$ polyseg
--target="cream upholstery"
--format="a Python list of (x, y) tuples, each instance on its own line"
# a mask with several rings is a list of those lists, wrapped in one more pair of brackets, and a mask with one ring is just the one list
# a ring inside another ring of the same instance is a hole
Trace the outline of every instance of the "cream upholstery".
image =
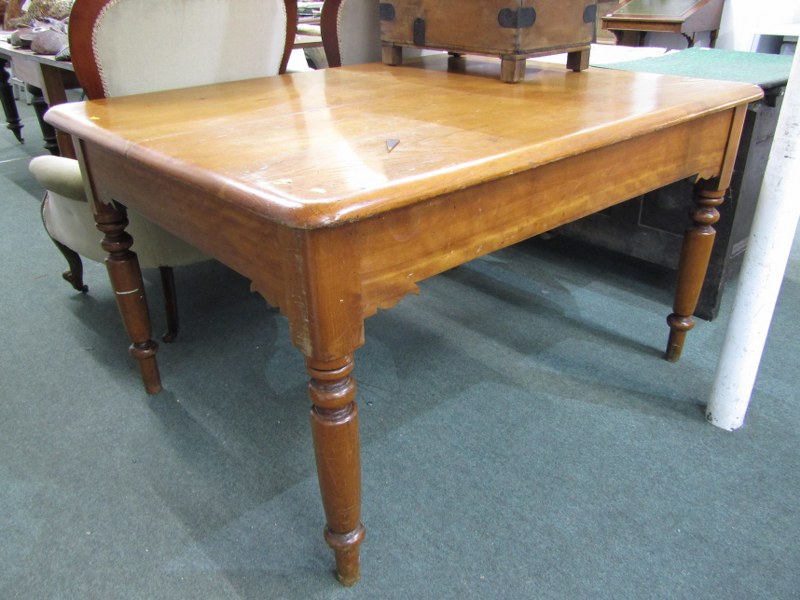
[(106, 96), (115, 96), (261, 77), (278, 73), (284, 50), (287, 14), (282, 0), (112, 0), (97, 19), (92, 35), (92, 43)]
[[(76, 160), (53, 156), (40, 156), (31, 161), (29, 168), (39, 183), (48, 190), (46, 199), (42, 205), (42, 214), (45, 227), (52, 238), (61, 241), (68, 240), (67, 246), (80, 255), (102, 263), (106, 256), (100, 245), (101, 235), (96, 228), (90, 205), (86, 198), (79, 166)], [(127, 230), (135, 240), (131, 250), (136, 251), (141, 268), (172, 267), (188, 265), (207, 259), (206, 255), (129, 209), (128, 214), (129, 224)]]
[(375, 62), (381, 60), (380, 25), (378, 8), (379, 4), (377, 0), (343, 0), (337, 20), (338, 41), (342, 65)]
[[(287, 35), (294, 36), (294, 7), (289, 0), (75, 0), (70, 18), (70, 47), (76, 73), (89, 98), (127, 95), (279, 74), (287, 47)], [(102, 262), (107, 256), (100, 246), (102, 235), (96, 228), (92, 204), (87, 200), (78, 162), (72, 159), (46, 156), (36, 158), (29, 164), (32, 174), (47, 192), (42, 205), (42, 215), (46, 230), (68, 261), (70, 268), (63, 276), (77, 289), (84, 291), (80, 256)], [(171, 267), (185, 265), (208, 259), (205, 255), (129, 209), (127, 231), (133, 236), (133, 247), (142, 268), (159, 267), (164, 285), (170, 330), (164, 339), (169, 342), (177, 332), (177, 320)]]
[[(381, 51), (379, 9), (379, 0), (326, 0), (322, 10), (322, 33), (329, 66), (337, 66), (381, 61)], [(333, 30), (336, 38), (331, 40)]]

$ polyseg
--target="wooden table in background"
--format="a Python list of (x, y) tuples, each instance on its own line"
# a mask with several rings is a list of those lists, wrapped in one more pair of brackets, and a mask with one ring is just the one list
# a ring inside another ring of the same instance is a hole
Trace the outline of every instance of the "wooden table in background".
[(141, 276), (125, 226), (127, 205), (251, 279), (253, 288), (287, 317), (294, 345), (303, 353), (310, 378), (311, 422), (320, 487), (327, 521), (325, 538), (335, 552), (339, 579), (349, 585), (359, 578), (359, 546), (365, 534), (360, 519), (360, 458), (353, 356), (364, 341), (364, 320), (416, 290), (419, 281), (572, 220), (688, 176), (697, 175), (696, 207), (686, 240), (666, 357), (677, 360), (702, 282), (714, 234), (712, 226), (729, 180), (747, 104), (762, 95), (757, 86), (607, 70), (567, 71), (562, 67), (530, 64), (524, 82), (511, 85), (498, 81), (499, 60), (448, 59), (440, 54), (410, 66), (362, 65), (161, 93), (59, 105), (46, 115), (51, 124), (72, 135), (91, 184), (112, 283), (149, 393), (161, 389)]
[(647, 32), (681, 34), (687, 41), (689, 47), (693, 47), (697, 33), (709, 31), (710, 39), (709, 46), (714, 47), (720, 25), (723, 4), (724, 0), (627, 0), (623, 5), (610, 13), (601, 15), (602, 28), (611, 31), (615, 36), (618, 44), (639, 46), (644, 45), (644, 38)]
[[(71, 61), (58, 61), (52, 56), (36, 54), (27, 49), (16, 48), (4, 41), (0, 41), (0, 59), (10, 63), (15, 76), (24, 82), (33, 95), (33, 106), (39, 120), (46, 149), (52, 153), (73, 157), (68, 140), (59, 152), (60, 142), (57, 138), (57, 132), (43, 118), (47, 108), (67, 101), (66, 90), (79, 87)], [(9, 128), (16, 133), (18, 139), (22, 141), (20, 133), (21, 125), (11, 94), (10, 86), (7, 81), (0, 81), (0, 91)], [(5, 98), (9, 94), (11, 104), (7, 104)]]

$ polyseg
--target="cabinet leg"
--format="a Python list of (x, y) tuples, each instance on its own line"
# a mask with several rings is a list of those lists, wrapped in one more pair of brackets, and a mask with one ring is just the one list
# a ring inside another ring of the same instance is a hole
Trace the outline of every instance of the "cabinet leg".
[(309, 392), (312, 403), (310, 418), (320, 490), (327, 522), (324, 537), (335, 553), (337, 578), (346, 586), (354, 585), (360, 577), (359, 547), (365, 536), (365, 530), (360, 520), (361, 490), (360, 458), (357, 405), (354, 401), (356, 389), (355, 381), (350, 375), (353, 368), (352, 357), (348, 356), (334, 362), (321, 362), (306, 358), (307, 370), (310, 375)]
[(691, 213), (694, 223), (685, 234), (678, 269), (678, 283), (672, 312), (667, 319), (670, 329), (670, 333), (665, 358), (673, 363), (679, 360), (687, 333), (694, 325), (693, 316), (704, 281), (716, 233), (712, 225), (719, 220), (718, 206), (723, 202), (725, 191), (703, 189), (700, 184), (695, 184), (694, 199), (697, 206)]

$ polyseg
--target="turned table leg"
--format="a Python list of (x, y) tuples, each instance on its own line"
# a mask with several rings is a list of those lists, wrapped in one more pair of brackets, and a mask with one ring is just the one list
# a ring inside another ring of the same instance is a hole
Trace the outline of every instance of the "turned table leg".
[(23, 126), (20, 119), (16, 104), (14, 99), (13, 92), (10, 82), (10, 75), (6, 69), (6, 61), (0, 61), (0, 101), (2, 105), (7, 122), (7, 128), (12, 131), (19, 142), (23, 142), (21, 131)]
[(129, 349), (130, 354), (138, 361), (146, 391), (150, 394), (156, 394), (162, 390), (156, 358), (158, 346), (152, 339), (150, 320), (141, 272), (136, 254), (130, 250), (134, 239), (124, 230), (128, 223), (127, 212), (124, 206), (116, 204), (111, 205), (96, 203), (97, 212), (95, 216), (97, 227), (104, 235), (101, 245), (109, 254), (105, 262), (115, 296), (124, 324), (132, 343)]
[(703, 188), (703, 182), (699, 182), (694, 188), (694, 199), (697, 207), (690, 213), (694, 223), (685, 234), (678, 269), (678, 283), (672, 312), (667, 319), (670, 331), (665, 358), (673, 363), (679, 360), (687, 333), (694, 325), (693, 314), (696, 308), (705, 277), (716, 233), (712, 225), (718, 221), (720, 215), (716, 208), (723, 202), (725, 190)]
[(39, 122), (42, 133), (45, 148), (53, 155), (58, 156), (60, 155), (58, 144), (56, 131), (54, 127), (44, 120), (44, 116), (49, 107), (44, 97), (42, 89), (27, 84), (26, 88), (31, 94), (32, 106)]
[(348, 356), (334, 362), (324, 362), (306, 358), (307, 371), (310, 375), (309, 392), (312, 403), (310, 418), (321, 495), (327, 522), (324, 537), (335, 553), (337, 578), (345, 585), (354, 585), (360, 577), (359, 547), (365, 536), (365, 530), (360, 520), (361, 488), (359, 439), (357, 406), (354, 400), (356, 389), (355, 381), (350, 375), (353, 368), (352, 357)]

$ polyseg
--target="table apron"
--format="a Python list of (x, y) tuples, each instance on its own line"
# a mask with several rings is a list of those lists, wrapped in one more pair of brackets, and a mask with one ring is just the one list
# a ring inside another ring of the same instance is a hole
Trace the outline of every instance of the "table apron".
[(603, 27), (608, 30), (627, 31), (655, 32), (670, 33), (681, 33), (684, 25), (683, 21), (672, 22), (662, 21), (658, 22), (652, 21), (645, 21), (639, 20), (623, 21), (615, 20), (603, 20)]
[[(252, 280), (254, 289), (289, 318), (295, 344), (307, 355), (325, 359), (363, 343), (363, 320), (381, 308), (391, 307), (409, 292), (417, 292), (416, 283), (451, 268), (680, 179), (693, 176), (712, 179), (723, 171), (735, 110), (731, 109), (596, 149), (358, 221), (317, 229), (298, 229), (283, 225), (221, 198), (225, 190), (209, 190), (172, 177), (153, 177), (153, 169), (86, 141), (75, 140), (89, 174), (92, 194), (100, 202), (116, 201), (138, 212)], [(319, 327), (320, 318), (330, 322), (330, 328)]]
[[(731, 110), (574, 156), (527, 171), (442, 196), (359, 223), (356, 253), (361, 259), (362, 298), (366, 316), (396, 303), (407, 293), (416, 291), (415, 283), (471, 260), (687, 177), (696, 176), (707, 180), (723, 173), (734, 114)], [(691, 223), (687, 213), (686, 226)]]

